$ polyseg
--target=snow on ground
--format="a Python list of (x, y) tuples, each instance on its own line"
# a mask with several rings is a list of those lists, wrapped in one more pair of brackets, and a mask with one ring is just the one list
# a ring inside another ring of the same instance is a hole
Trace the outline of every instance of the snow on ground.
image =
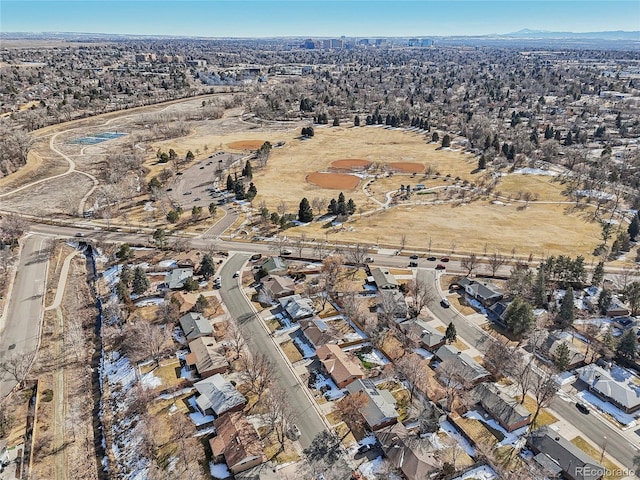
[(276, 313), (273, 317), (274, 318), (279, 322), (283, 329), (288, 329), (292, 327), (291, 321), (287, 314), (280, 313)]
[(211, 475), (216, 479), (225, 479), (231, 477), (231, 473), (228, 469), (227, 465), (223, 463), (222, 464), (218, 464), (211, 462), (209, 463), (210, 471)]
[(536, 168), (522, 168), (514, 171), (515, 174), (532, 175), (558, 176), (557, 175), (557, 173), (553, 171), (540, 169)]
[(145, 211), (155, 211), (157, 208), (153, 206), (153, 202), (149, 201), (150, 202), (145, 202), (143, 209)]
[(428, 360), (430, 360), (434, 355), (434, 354), (423, 348), (416, 348), (412, 351), (417, 354)]
[(136, 307), (141, 307), (155, 305), (160, 305), (164, 303), (164, 298), (160, 297), (154, 297), (150, 298), (147, 298), (134, 303)]
[(335, 400), (343, 397), (347, 393), (346, 389), (339, 389), (332, 379), (324, 376), (320, 373), (316, 371), (316, 380), (312, 387), (320, 392), (323, 387), (327, 387), (330, 389), (324, 392), (324, 396), (329, 400)]
[(401, 480), (402, 477), (397, 474), (388, 471), (385, 465), (385, 461), (382, 456), (375, 458), (374, 460), (362, 463), (358, 468), (359, 472), (368, 479), (374, 479), (381, 478), (381, 475), (387, 475), (388, 480)]
[(498, 443), (497, 446), (501, 446), (510, 445), (515, 446), (527, 432), (528, 428), (527, 426), (523, 427), (512, 432), (508, 432), (497, 422), (494, 419), (490, 418), (485, 419), (480, 413), (474, 410), (471, 410), (464, 414), (464, 417), (477, 420), (502, 433), (504, 436), (503, 440)]
[(382, 353), (375, 349), (374, 348), (371, 352), (357, 355), (363, 360), (377, 365), (385, 365), (389, 363), (389, 361)]
[(181, 327), (180, 326), (176, 326), (173, 331), (172, 334), (173, 339), (178, 343), (182, 345), (187, 345), (188, 343), (184, 334)]
[(454, 480), (479, 479), (477, 480), (492, 480), (498, 478), (498, 476), (495, 471), (488, 466), (484, 465), (468, 471), (461, 476), (455, 478)]
[(451, 437), (455, 439), (468, 455), (475, 456), (475, 452), (473, 448), (470, 444), (457, 430), (449, 421), (445, 421), (440, 424), (441, 429), (445, 432)]
[(598, 409), (613, 416), (619, 423), (630, 426), (634, 425), (635, 421), (633, 416), (624, 412), (616, 407), (612, 404), (604, 401), (588, 391), (582, 391), (577, 394), (578, 397), (594, 406)]
[(302, 353), (304, 358), (310, 358), (315, 356), (315, 350), (312, 345), (305, 341), (300, 337), (296, 337), (292, 340)]
[(116, 285), (119, 281), (122, 265), (116, 265), (109, 268), (103, 272), (102, 276), (106, 286), (110, 289)]
[(126, 356), (121, 356), (119, 352), (115, 351), (116, 352), (105, 352), (103, 367), (103, 375), (106, 376), (108, 383), (112, 386), (119, 383), (123, 388), (124, 391), (128, 391), (137, 380), (134, 368)]
[(177, 261), (170, 259), (166, 260), (165, 260), (158, 262), (158, 267), (163, 268), (169, 269), (172, 268), (177, 268), (178, 264), (177, 265)]
[(198, 409), (196, 403), (196, 397), (195, 395), (188, 398), (187, 402), (193, 411), (192, 413), (189, 413), (189, 416), (197, 427), (199, 426), (206, 425), (212, 423), (215, 419), (214, 415), (203, 415)]
[(465, 296), (467, 303), (477, 311), (484, 315), (488, 315), (488, 311), (484, 308), (480, 302), (468, 296)]
[(146, 389), (153, 389), (161, 386), (162, 382), (160, 378), (158, 377), (152, 371), (142, 375), (140, 382), (142, 386)]

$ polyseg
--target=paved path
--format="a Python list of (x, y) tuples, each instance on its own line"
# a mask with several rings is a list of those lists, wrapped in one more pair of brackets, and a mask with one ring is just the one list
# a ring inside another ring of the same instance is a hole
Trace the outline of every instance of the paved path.
[(44, 309), (49, 310), (57, 308), (60, 306), (66, 285), (70, 264), (73, 257), (79, 253), (78, 250), (73, 250), (65, 259), (61, 270), (57, 288), (55, 296), (53, 303), (49, 306)]
[[(0, 360), (17, 356), (29, 356), (35, 353), (39, 344), (44, 297), (46, 289), (46, 280), (49, 258), (49, 249), (51, 240), (42, 236), (32, 235), (27, 237), (23, 247), (4, 323), (0, 327)], [(16, 385), (15, 380), (0, 372), (0, 399), (5, 398)]]
[(291, 402), (291, 406), (297, 417), (296, 421), (301, 433), (299, 441), (303, 448), (309, 446), (314, 437), (325, 429), (325, 425), (316, 410), (305, 385), (301, 383), (268, 333), (258, 314), (242, 292), (237, 279), (231, 277), (234, 272), (240, 270), (250, 256), (246, 254), (235, 254), (229, 258), (219, 272), (222, 282), (221, 296), (231, 316), (237, 320), (247, 343), (249, 349), (251, 353), (262, 352), (272, 361), (276, 370), (276, 380), (283, 391), (287, 392)]

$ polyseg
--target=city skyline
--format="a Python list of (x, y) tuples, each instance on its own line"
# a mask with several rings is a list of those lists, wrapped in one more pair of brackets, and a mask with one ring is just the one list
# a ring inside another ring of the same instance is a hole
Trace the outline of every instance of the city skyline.
[(550, 1), (546, 0), (496, 1), (345, 1), (326, 0), (322, 2), (306, 0), (272, 1), (268, 0), (236, 1), (119, 1), (50, 1), (12, 0), (0, 3), (0, 31), (5, 32), (58, 32), (209, 37), (298, 37), (437, 36), (507, 34), (524, 29), (571, 32), (590, 32), (619, 30), (640, 31), (640, 2), (635, 0), (599, 1)]

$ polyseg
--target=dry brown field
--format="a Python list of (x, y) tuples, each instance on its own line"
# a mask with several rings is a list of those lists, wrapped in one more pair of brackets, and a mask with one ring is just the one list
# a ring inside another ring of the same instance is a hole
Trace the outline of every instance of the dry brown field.
[(309, 183), (325, 188), (329, 189), (350, 190), (354, 190), (358, 185), (360, 178), (354, 175), (337, 173), (332, 173), (314, 172), (307, 175), (306, 180)]
[(238, 141), (234, 141), (227, 144), (226, 147), (230, 149), (237, 150), (258, 150), (265, 142), (265, 140), (240, 140)]
[(371, 165), (371, 161), (360, 159), (342, 159), (331, 162), (331, 168), (337, 170), (347, 170), (366, 169)]
[(425, 165), (420, 163), (408, 162), (391, 162), (386, 165), (386, 169), (393, 171), (397, 171), (405, 173), (421, 173), (425, 171)]

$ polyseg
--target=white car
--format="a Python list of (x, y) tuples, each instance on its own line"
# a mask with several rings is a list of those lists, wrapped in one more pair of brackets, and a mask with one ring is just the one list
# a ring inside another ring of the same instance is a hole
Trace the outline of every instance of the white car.
[(236, 271), (233, 275), (233, 278), (236, 278), (240, 276), (240, 271)]

